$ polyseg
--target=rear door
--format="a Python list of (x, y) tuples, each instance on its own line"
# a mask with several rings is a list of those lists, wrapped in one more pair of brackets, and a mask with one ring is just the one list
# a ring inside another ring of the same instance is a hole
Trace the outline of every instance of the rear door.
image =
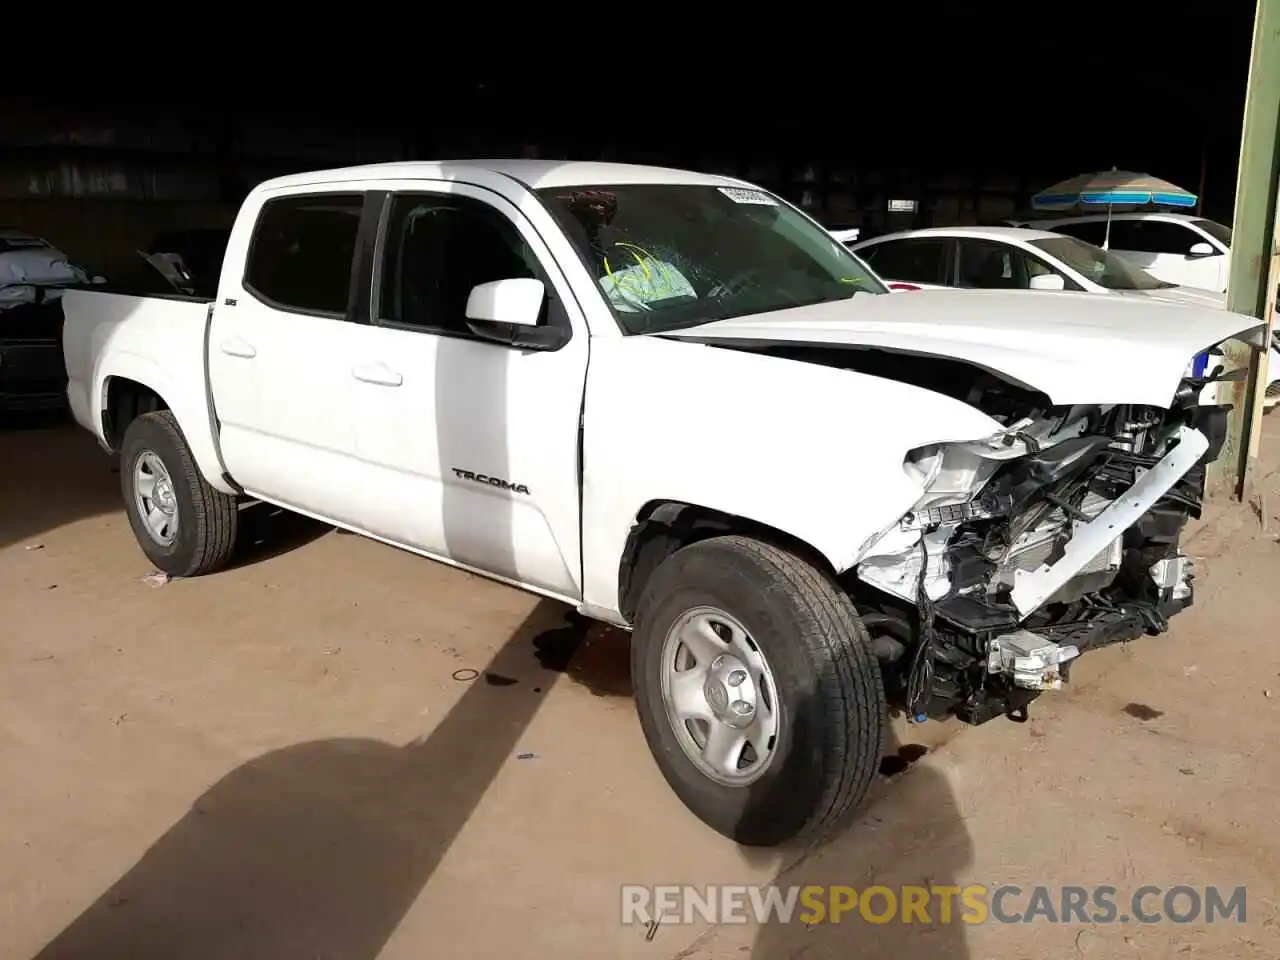
[(228, 249), (210, 331), (209, 372), (223, 458), (230, 475), (250, 493), (339, 522), (353, 523), (356, 502), (371, 491), (362, 490), (356, 464), (350, 361), (354, 324), (350, 321), (354, 271), (365, 197), (359, 189), (324, 186), (311, 193), (268, 197), (257, 212), (253, 232), (239, 231)]
[[(369, 314), (347, 356), (356, 429), (356, 453), (376, 495), (360, 502), (358, 526), (374, 535), (572, 600), (581, 597), (579, 439), (588, 350), (587, 328), (570, 288), (538, 232), (515, 206), (495, 192), (461, 182), (419, 182), (387, 199)], [(476, 284), (517, 277), (541, 279), (547, 292), (543, 322), (564, 327), (569, 339), (555, 350), (520, 349), (478, 337), (467, 325), (464, 306)]]

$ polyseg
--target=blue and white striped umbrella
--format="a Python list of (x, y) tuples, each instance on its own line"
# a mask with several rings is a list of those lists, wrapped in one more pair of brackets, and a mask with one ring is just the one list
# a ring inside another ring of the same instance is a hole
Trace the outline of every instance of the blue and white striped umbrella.
[(1175, 185), (1146, 174), (1114, 169), (1107, 171), (1080, 175), (1053, 185), (1032, 197), (1032, 206), (1038, 210), (1062, 210), (1082, 205), (1159, 205), (1179, 207), (1194, 207), (1198, 200), (1197, 196)]

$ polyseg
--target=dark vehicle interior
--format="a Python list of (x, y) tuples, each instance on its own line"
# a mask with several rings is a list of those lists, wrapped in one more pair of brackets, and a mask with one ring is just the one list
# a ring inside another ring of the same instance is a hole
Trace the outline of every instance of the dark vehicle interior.
[(183, 271), (192, 288), (189, 292), (197, 296), (213, 297), (216, 291), (224, 255), (230, 232), (229, 228), (206, 228), (167, 232), (157, 235), (149, 246), (147, 253), (176, 255)]
[(138, 258), (133, 269), (111, 275), (106, 289), (115, 292), (146, 296), (165, 296), (175, 294), (211, 299), (215, 296), (226, 246), (230, 233), (230, 228), (198, 228), (160, 233), (143, 249), (138, 250)]

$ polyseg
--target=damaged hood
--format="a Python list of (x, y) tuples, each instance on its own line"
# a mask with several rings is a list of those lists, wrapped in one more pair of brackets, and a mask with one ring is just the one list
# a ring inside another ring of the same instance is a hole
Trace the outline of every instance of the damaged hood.
[(1110, 291), (1114, 294), (1124, 297), (1151, 302), (1164, 302), (1173, 304), (1225, 309), (1226, 303), (1226, 294), (1184, 286), (1176, 286), (1146, 291), (1132, 291), (1126, 290)]
[(1048, 296), (1038, 291), (924, 291), (886, 295), (858, 294), (844, 300), (712, 322), (684, 330), (663, 332), (661, 336), (711, 343), (753, 345), (762, 342), (879, 349), (962, 360), (1047, 395), (1054, 404), (1137, 404), (1167, 407), (1196, 353), (1259, 325), (1257, 319), (1212, 308), (1154, 302), (1146, 299), (1060, 293)]

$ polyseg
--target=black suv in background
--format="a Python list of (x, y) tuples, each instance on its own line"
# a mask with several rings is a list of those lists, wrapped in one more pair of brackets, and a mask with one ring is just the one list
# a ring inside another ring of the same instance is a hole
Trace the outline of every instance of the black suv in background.
[(92, 282), (88, 274), (48, 241), (16, 229), (0, 227), (0, 414), (24, 413), (63, 409), (65, 402), (66, 377), (61, 346), (63, 316), (60, 300), (62, 288)]
[(60, 299), (64, 287), (93, 283), (105, 289), (143, 295), (187, 295), (213, 298), (230, 229), (207, 228), (165, 232), (156, 236), (145, 250), (139, 250), (135, 268), (109, 280), (91, 276), (47, 241), (21, 231), (0, 227), (0, 415), (64, 410), (67, 379), (61, 345), (63, 317)]

